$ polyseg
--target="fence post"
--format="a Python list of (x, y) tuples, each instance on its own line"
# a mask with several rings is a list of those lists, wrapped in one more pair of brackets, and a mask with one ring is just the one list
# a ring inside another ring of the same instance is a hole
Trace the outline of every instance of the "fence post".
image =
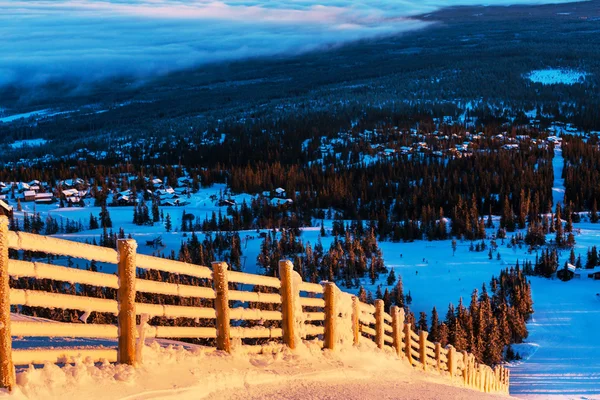
[(7, 389), (11, 391), (15, 384), (15, 372), (12, 360), (12, 344), (10, 318), (10, 295), (8, 267), (9, 260), (8, 255), (8, 218), (2, 215), (0, 218), (0, 388)]
[(413, 360), (411, 350), (411, 324), (409, 323), (405, 323), (404, 326), (404, 348), (405, 354), (411, 366), (413, 364)]
[(333, 350), (335, 346), (336, 336), (336, 285), (332, 282), (326, 282), (324, 290), (325, 309), (324, 328), (324, 348), (327, 349)]
[(453, 346), (452, 345), (448, 345), (447, 347), (448, 351), (447, 355), (448, 363), (447, 361), (448, 366), (448, 370), (452, 379), (455, 376), (456, 372), (456, 363), (455, 350)]
[(118, 321), (118, 329), (119, 333), (118, 346), (118, 362), (123, 364), (136, 365), (136, 307), (135, 303), (136, 291), (135, 285), (136, 281), (136, 255), (137, 243), (132, 239), (118, 239), (118, 270), (119, 286), (117, 294), (117, 298), (119, 306)]
[(475, 368), (476, 361), (475, 360), (475, 356), (471, 354), (470, 357), (470, 383), (471, 387), (475, 387), (476, 383)]
[(295, 311), (296, 303), (294, 295), (293, 284), (292, 280), (293, 264), (287, 260), (281, 260), (279, 263), (279, 272), (281, 284), (280, 292), (282, 305), (281, 304), (282, 318), (283, 342), (291, 349), (296, 349), (295, 324)]
[(484, 372), (483, 368), (481, 364), (478, 365), (479, 375), (479, 390), (483, 392), (485, 389), (485, 381)]
[(213, 274), (213, 282), (215, 293), (216, 328), (217, 334), (217, 349), (230, 353), (231, 352), (230, 333), (230, 321), (229, 298), (228, 265), (224, 262), (212, 262)]
[(469, 361), (470, 357), (468, 352), (467, 351), (463, 351), (462, 353), (463, 357), (463, 380), (465, 385), (468, 385), (469, 367)]
[(426, 343), (428, 335), (428, 332), (421, 330), (419, 333), (419, 344), (420, 362), (422, 363), (423, 369), (424, 370), (428, 369), (427, 368), (427, 350)]
[(360, 312), (360, 301), (357, 296), (352, 296), (352, 319), (353, 339), (353, 343), (355, 346), (359, 344), (360, 336), (360, 322), (359, 318)]
[(403, 324), (403, 314), (402, 317), (402, 322), (400, 319), (400, 311), (398, 306), (394, 306), (391, 308), (392, 320), (392, 328), (393, 342), (393, 346), (397, 353), (398, 357), (402, 357), (403, 352), (402, 351), (402, 347), (401, 334), (402, 336), (401, 327)]
[(436, 342), (435, 345), (435, 352), (436, 368), (438, 372), (441, 372), (441, 344), (438, 342)]
[(375, 315), (376, 323), (375, 328), (376, 334), (375, 341), (379, 349), (382, 349), (384, 346), (384, 301), (378, 298), (375, 302)]

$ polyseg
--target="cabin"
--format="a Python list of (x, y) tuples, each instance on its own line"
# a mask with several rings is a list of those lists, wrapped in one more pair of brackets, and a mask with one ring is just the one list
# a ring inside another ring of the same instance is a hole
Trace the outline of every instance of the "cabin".
[(27, 202), (35, 201), (36, 196), (36, 192), (32, 190), (27, 190), (23, 192), (23, 199), (26, 203)]
[(281, 198), (285, 198), (286, 196), (286, 190), (280, 187), (276, 189), (275, 188), (275, 192), (277, 196)]
[(5, 201), (1, 200), (0, 201), (0, 215), (3, 215), (9, 217), (7, 218), (12, 218), (13, 214), (13, 207), (7, 204)]
[(291, 204), (294, 202), (290, 199), (274, 198), (271, 200), (271, 204), (274, 206), (282, 206)]
[(596, 267), (592, 269), (584, 269), (583, 272), (584, 273), (586, 274), (587, 278), (594, 280), (600, 280), (600, 267)]
[(37, 193), (35, 196), (35, 203), (40, 204), (49, 204), (53, 202), (54, 202), (54, 195), (51, 193)]
[(569, 263), (568, 262), (567, 267), (568, 268), (563, 268), (557, 271), (556, 274), (557, 278), (561, 280), (562, 281), (568, 281), (574, 278), (576, 270), (575, 266)]

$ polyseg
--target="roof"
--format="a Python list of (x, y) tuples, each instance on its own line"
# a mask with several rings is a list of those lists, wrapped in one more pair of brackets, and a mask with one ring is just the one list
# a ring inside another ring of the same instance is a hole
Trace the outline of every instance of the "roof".
[(5, 202), (2, 200), (0, 200), (0, 207), (8, 211), (12, 211), (13, 207), (9, 205)]
[(31, 190), (27, 190), (29, 191), (24, 191), (24, 193), (23, 193), (25, 197), (34, 196), (36, 195), (36, 192)]

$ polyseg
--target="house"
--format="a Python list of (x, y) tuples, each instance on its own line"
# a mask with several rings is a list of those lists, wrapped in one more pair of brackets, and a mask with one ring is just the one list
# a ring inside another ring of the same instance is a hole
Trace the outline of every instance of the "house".
[(8, 205), (5, 201), (1, 200), (0, 201), (0, 215), (3, 215), (8, 217), (11, 218), (13, 214), (13, 207)]
[(66, 199), (66, 198), (71, 197), (77, 196), (78, 198), (79, 192), (77, 189), (65, 189), (67, 190), (62, 190), (61, 195), (62, 193), (62, 197)]
[(562, 280), (563, 281), (568, 281), (574, 278), (576, 270), (575, 266), (569, 263), (568, 262), (567, 267), (568, 268), (563, 268), (557, 271), (556, 275), (558, 279)]
[(45, 204), (52, 203), (54, 200), (54, 195), (51, 193), (37, 193), (35, 196), (35, 202), (39, 204)]
[(290, 199), (274, 198), (271, 200), (271, 204), (274, 206), (280, 206), (292, 204), (294, 202)]
[(35, 201), (36, 193), (37, 192), (30, 190), (28, 190), (23, 192), (23, 196), (24, 201), (28, 202), (31, 201)]
[(286, 190), (280, 187), (276, 189), (275, 188), (275, 192), (278, 197), (282, 198), (286, 197)]
[(596, 267), (592, 269), (586, 269), (582, 271), (587, 277), (587, 278), (595, 280), (600, 280), (600, 267)]
[(17, 190), (19, 193), (23, 193), (23, 192), (31, 190), (30, 189), (30, 185), (26, 183), (22, 182), (20, 182), (15, 186), (17, 186)]

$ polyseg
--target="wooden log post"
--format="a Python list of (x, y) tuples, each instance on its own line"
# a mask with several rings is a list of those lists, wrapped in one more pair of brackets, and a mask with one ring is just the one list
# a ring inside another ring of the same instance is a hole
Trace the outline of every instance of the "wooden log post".
[(466, 385), (464, 386), (468, 385), (469, 373), (469, 366), (470, 356), (468, 352), (467, 351), (463, 351), (462, 353), (463, 357), (463, 371), (462, 369), (463, 377), (463, 383)]
[(448, 367), (448, 373), (449, 371), (451, 377), (454, 377), (456, 374), (456, 351), (452, 345), (448, 345), (447, 348), (448, 351), (447, 355), (448, 363), (447, 361)]
[(0, 388), (11, 391), (15, 385), (15, 372), (12, 357), (12, 343), (11, 332), (10, 309), (10, 294), (8, 266), (9, 260), (8, 252), (9, 248), (8, 229), (8, 218), (5, 216), (0, 216)]
[(375, 321), (376, 319), (375, 330), (376, 333), (375, 338), (375, 342), (378, 348), (381, 349), (384, 347), (384, 301), (378, 298), (375, 302)]
[(359, 320), (360, 312), (360, 301), (357, 296), (352, 296), (352, 321), (353, 339), (353, 343), (356, 347), (359, 343), (361, 334), (360, 331), (360, 318)]
[(428, 332), (421, 330), (419, 333), (419, 351), (420, 361), (422, 365), (423, 370), (427, 370), (427, 348), (426, 344), (428, 335)]
[(475, 373), (475, 356), (471, 354), (470, 357), (470, 367), (469, 365), (470, 371), (470, 385), (471, 387), (475, 387), (476, 378)]
[(483, 365), (479, 364), (477, 370), (478, 368), (479, 376), (479, 389), (481, 392), (485, 391), (485, 377), (483, 369)]
[(497, 366), (495, 370), (495, 381), (494, 390), (498, 392), (498, 391), (502, 391), (502, 384), (501, 380), (502, 368), (501, 366)]
[(438, 342), (436, 342), (435, 345), (435, 352), (436, 368), (439, 374), (440, 371), (441, 373), (441, 344)]
[(509, 393), (510, 379), (510, 370), (506, 369), (505, 368), (506, 378), (506, 393)]
[(136, 255), (137, 243), (132, 239), (120, 239), (118, 242), (118, 274), (119, 286), (117, 294), (117, 298), (119, 307), (118, 320), (118, 330), (119, 334), (118, 343), (118, 362), (123, 364), (136, 365), (136, 307), (135, 303), (136, 291), (135, 285), (136, 281)]
[(213, 282), (215, 294), (216, 327), (217, 335), (216, 341), (217, 343), (217, 349), (229, 353), (231, 352), (230, 329), (229, 287), (228, 274), (228, 265), (224, 262), (212, 262), (213, 276)]
[(296, 335), (295, 331), (296, 317), (296, 302), (293, 285), (293, 264), (287, 260), (281, 260), (279, 263), (279, 272), (281, 284), (280, 291), (281, 301), (283, 340), (286, 345), (291, 349), (296, 349)]
[(332, 282), (327, 282), (324, 286), (325, 313), (324, 322), (324, 348), (332, 350), (334, 349), (336, 340), (336, 318), (337, 314), (336, 309), (336, 285)]
[[(398, 306), (394, 306), (391, 308), (392, 322), (392, 326), (393, 346), (396, 352), (397, 356), (401, 358), (403, 356), (402, 345), (402, 333), (401, 328), (404, 322), (404, 315), (400, 313), (400, 309)], [(402, 321), (400, 320), (402, 316)]]
[(410, 365), (414, 364), (413, 363), (413, 360), (411, 350), (411, 324), (409, 323), (405, 323), (404, 326), (404, 347), (405, 355), (407, 358)]

